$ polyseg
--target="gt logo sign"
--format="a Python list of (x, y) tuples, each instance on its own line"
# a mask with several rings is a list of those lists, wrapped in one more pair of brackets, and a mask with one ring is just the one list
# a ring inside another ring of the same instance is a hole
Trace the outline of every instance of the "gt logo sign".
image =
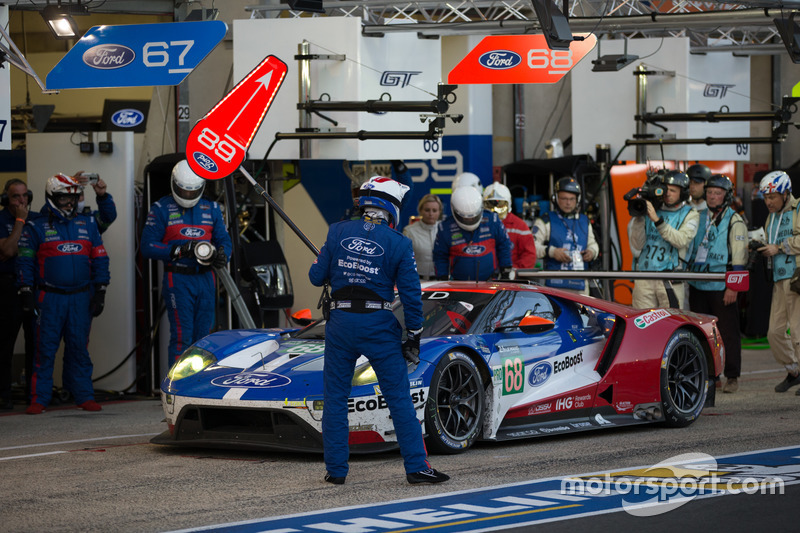
[(664, 318), (670, 316), (669, 312), (663, 310), (655, 310), (644, 314), (634, 319), (634, 323), (638, 329), (643, 329)]
[(726, 287), (734, 291), (741, 292), (749, 290), (749, 271), (731, 271), (726, 273)]

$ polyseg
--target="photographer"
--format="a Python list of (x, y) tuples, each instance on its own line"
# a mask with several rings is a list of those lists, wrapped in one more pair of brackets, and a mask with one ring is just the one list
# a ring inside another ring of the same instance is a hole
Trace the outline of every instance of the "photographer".
[(790, 177), (784, 171), (773, 171), (764, 176), (759, 186), (769, 212), (764, 228), (764, 233), (767, 239), (767, 244), (757, 250), (772, 263), (772, 275), (774, 281), (767, 338), (775, 359), (787, 369), (787, 377), (775, 387), (775, 392), (786, 392), (789, 388), (800, 384), (800, 306), (800, 295), (791, 289), (790, 281), (797, 265), (797, 254), (800, 254), (800, 216), (798, 216), (798, 200), (793, 197)]
[[(697, 232), (699, 214), (687, 204), (689, 181), (687, 174), (672, 170), (665, 173), (663, 178), (657, 175), (649, 179), (644, 186), (625, 195), (632, 218), (628, 225), (629, 242), (634, 258), (634, 271), (667, 272), (683, 270), (687, 248)], [(684, 291), (682, 283), (660, 280), (637, 280), (634, 285), (632, 306), (641, 309), (664, 307), (683, 307)]]
[[(210, 332), (214, 322), (216, 305), (215, 275), (211, 267), (224, 268), (227, 264), (232, 247), (222, 213), (218, 204), (202, 197), (206, 181), (194, 173), (186, 160), (182, 160), (172, 169), (171, 180), (172, 194), (163, 197), (152, 205), (142, 233), (141, 251), (144, 258), (164, 261), (162, 292), (170, 325), (170, 337), (168, 351), (171, 365), (187, 347)], [(200, 263), (194, 249), (202, 242), (211, 243), (214, 247), (213, 254)]]
[[(729, 270), (743, 270), (747, 260), (748, 246), (747, 228), (741, 216), (730, 207), (734, 190), (731, 180), (723, 174), (714, 174), (706, 181), (705, 192), (707, 208), (699, 211), (699, 228), (689, 250), (688, 257), (692, 272), (725, 272)], [(718, 316), (717, 324), (726, 350), (724, 374), (727, 379), (723, 389), (724, 394), (738, 391), (738, 378), (741, 372), (741, 341), (739, 311), (736, 304), (738, 293), (725, 287), (725, 281), (690, 281), (689, 302), (691, 311)]]

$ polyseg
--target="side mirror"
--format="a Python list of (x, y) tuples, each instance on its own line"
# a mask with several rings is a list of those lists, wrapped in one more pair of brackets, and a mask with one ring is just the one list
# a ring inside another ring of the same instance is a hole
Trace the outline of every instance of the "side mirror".
[(292, 321), (296, 324), (301, 326), (305, 326), (313, 322), (313, 320), (310, 309), (306, 308), (298, 311), (292, 314), (291, 317)]
[(546, 332), (554, 328), (556, 324), (552, 321), (535, 315), (529, 315), (521, 319), (519, 323), (519, 327), (521, 331), (527, 334), (534, 334)]

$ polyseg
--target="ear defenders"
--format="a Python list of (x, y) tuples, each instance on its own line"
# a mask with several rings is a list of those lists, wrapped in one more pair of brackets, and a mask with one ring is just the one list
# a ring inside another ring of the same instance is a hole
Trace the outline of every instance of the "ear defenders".
[[(7, 193), (11, 186), (18, 184), (26, 185), (22, 180), (16, 179), (10, 179), (5, 185), (2, 194), (0, 194), (0, 205), (4, 207), (8, 207), (10, 203), (10, 200)], [(32, 192), (29, 189), (26, 193), (28, 199), (28, 203), (29, 207), (32, 204), (33, 198)]]

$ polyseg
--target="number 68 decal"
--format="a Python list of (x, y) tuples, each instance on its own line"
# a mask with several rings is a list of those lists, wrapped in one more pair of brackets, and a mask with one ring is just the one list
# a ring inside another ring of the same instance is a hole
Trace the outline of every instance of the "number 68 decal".
[(236, 154), (237, 148), (241, 148), (244, 152), (244, 148), (234, 141), (227, 133), (222, 140), (214, 131), (206, 127), (202, 129), (197, 138), (198, 142), (203, 146), (211, 150), (225, 162), (230, 163)]

